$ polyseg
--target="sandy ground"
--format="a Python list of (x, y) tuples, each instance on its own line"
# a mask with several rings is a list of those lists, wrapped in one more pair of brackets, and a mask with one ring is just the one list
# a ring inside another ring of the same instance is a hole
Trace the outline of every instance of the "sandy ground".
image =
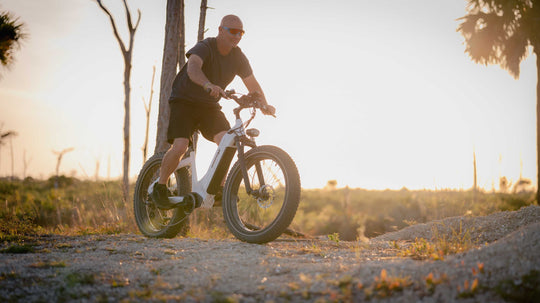
[[(142, 301), (191, 302), (360, 302), (504, 302), (514, 296), (524, 296), (534, 300), (540, 291), (539, 278), (535, 271), (540, 271), (540, 206), (530, 206), (514, 212), (503, 212), (484, 217), (456, 217), (413, 226), (366, 241), (358, 242), (332, 241), (328, 239), (281, 239), (265, 245), (247, 244), (234, 239), (218, 240), (206, 240), (193, 238), (149, 239), (139, 235), (44, 236), (37, 238), (31, 253), (7, 253), (12, 243), (3, 243), (0, 247), (4, 252), (0, 254), (0, 302), (137, 302)], [(449, 241), (457, 235), (475, 243), (475, 247), (463, 253), (445, 256), (442, 260), (412, 258), (401, 255), (418, 238), (446, 237)]]

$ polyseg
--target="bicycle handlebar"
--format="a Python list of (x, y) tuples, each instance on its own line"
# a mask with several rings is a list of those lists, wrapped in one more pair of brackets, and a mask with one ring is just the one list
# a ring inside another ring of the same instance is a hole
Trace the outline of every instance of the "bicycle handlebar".
[[(241, 107), (235, 109), (235, 113), (240, 111), (241, 109), (248, 108), (256, 108), (262, 110), (266, 110), (266, 104), (260, 102), (260, 95), (257, 93), (250, 93), (246, 95), (236, 93), (234, 89), (225, 91), (225, 94), (228, 99), (233, 99)], [(276, 116), (272, 114), (272, 116)]]
[(238, 96), (239, 94), (235, 92), (234, 88), (233, 90), (229, 90), (225, 91), (225, 94), (227, 98), (232, 99), (242, 107), (244, 108), (253, 107), (261, 109), (265, 106), (259, 102), (258, 103), (259, 95), (256, 93), (252, 93), (245, 95)]

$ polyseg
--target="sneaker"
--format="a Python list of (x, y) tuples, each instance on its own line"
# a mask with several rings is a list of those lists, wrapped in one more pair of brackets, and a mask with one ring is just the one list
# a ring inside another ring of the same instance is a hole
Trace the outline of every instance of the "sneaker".
[(153, 190), (151, 194), (151, 198), (156, 206), (157, 208), (161, 209), (166, 210), (174, 208), (176, 204), (170, 202), (168, 198), (169, 194), (169, 191), (166, 185), (162, 184), (156, 183)]

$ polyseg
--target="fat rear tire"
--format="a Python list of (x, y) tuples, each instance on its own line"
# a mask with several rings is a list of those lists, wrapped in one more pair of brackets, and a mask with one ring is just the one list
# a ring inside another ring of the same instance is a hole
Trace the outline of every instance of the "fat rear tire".
[[(162, 160), (165, 153), (158, 153), (151, 157), (144, 165), (140, 172), (135, 186), (134, 197), (134, 214), (137, 225), (142, 234), (148, 237), (155, 238), (173, 238), (179, 234), (185, 236), (189, 231), (189, 217), (182, 208), (177, 208), (169, 210), (161, 210), (156, 207), (148, 193), (149, 186), (158, 178)], [(171, 176), (167, 185), (168, 189), (175, 195), (181, 195), (191, 193), (191, 174), (188, 168), (182, 168), (174, 172)]]

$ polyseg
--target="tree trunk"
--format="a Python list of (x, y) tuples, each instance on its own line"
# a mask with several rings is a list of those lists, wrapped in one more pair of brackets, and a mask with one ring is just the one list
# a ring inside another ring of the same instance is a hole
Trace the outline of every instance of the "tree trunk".
[(537, 61), (537, 118), (537, 173), (537, 192), (536, 197), (537, 205), (540, 205), (540, 48), (536, 47), (535, 49), (535, 53)]
[(124, 59), (124, 90), (125, 98), (124, 105), (125, 109), (124, 118), (124, 146), (123, 169), (123, 194), (124, 204), (127, 210), (127, 208), (129, 197), (129, 162), (130, 154), (129, 156), (130, 148), (130, 77), (132, 65), (131, 66), (134, 36), (141, 18), (140, 10), (138, 10), (138, 17), (135, 25), (133, 25), (130, 12), (127, 4), (127, 0), (123, 0), (123, 2), (126, 13), (127, 24), (130, 35), (129, 46), (127, 49), (119, 34), (113, 17), (106, 7), (102, 4), (101, 0), (96, 0), (97, 3), (104, 12), (108, 15), (113, 31), (113, 33), (118, 43)]
[(11, 164), (11, 180), (13, 181), (15, 177), (14, 174), (14, 153), (13, 146), (12, 137), (10, 137), (10, 146)]
[(200, 13), (199, 26), (198, 35), (198, 39), (196, 40), (200, 41), (204, 39), (205, 25), (206, 14), (207, 6), (207, 0), (201, 0)]
[(180, 16), (184, 14), (183, 9), (183, 0), (167, 0), (167, 9), (165, 31), (164, 51), (163, 55), (161, 76), (160, 83), (159, 108), (155, 153), (166, 151), (170, 146), (167, 141), (167, 130), (170, 113), (168, 101), (170, 96), (173, 82), (176, 75), (180, 45), (181, 23), (180, 25), (181, 17)]
[(144, 107), (145, 105), (146, 119), (145, 138), (142, 150), (143, 152), (143, 163), (145, 163), (147, 159), (148, 144), (149, 136), (149, 127), (151, 111), (152, 102), (154, 90), (153, 89), (154, 85), (155, 73), (155, 64), (153, 67), (153, 71), (151, 83), (149, 102), (147, 106), (145, 102), (143, 97)]
[(178, 70), (180, 70), (184, 65), (186, 61), (185, 58), (186, 58), (185, 53), (185, 26), (184, 5), (184, 1), (182, 0), (181, 3), (180, 25), (180, 30), (179, 49), (178, 66)]
[(123, 169), (123, 192), (124, 202), (127, 208), (127, 203), (129, 195), (129, 173), (130, 151), (130, 85), (131, 63), (131, 54), (130, 54), (124, 58), (125, 63), (124, 80), (124, 87), (125, 97), (124, 106), (125, 110), (124, 117), (124, 146)]

